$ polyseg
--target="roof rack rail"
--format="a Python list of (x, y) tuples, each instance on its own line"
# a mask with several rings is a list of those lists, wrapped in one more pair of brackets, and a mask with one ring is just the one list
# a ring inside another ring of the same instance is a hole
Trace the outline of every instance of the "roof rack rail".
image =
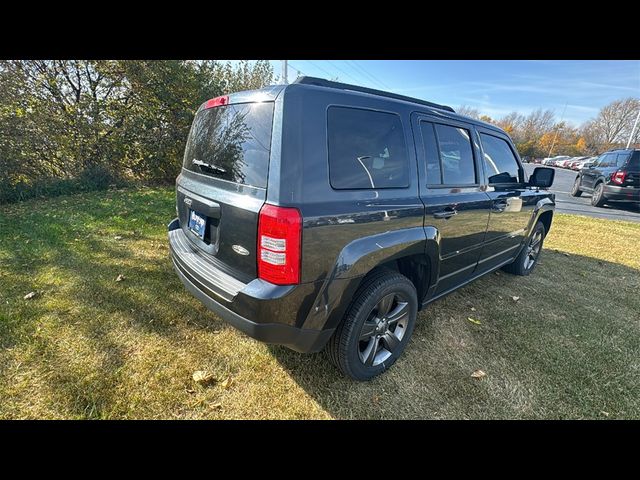
[(454, 109), (450, 106), (442, 105), (427, 101), (415, 98), (370, 88), (332, 81), (316, 77), (302, 76), (296, 79), (293, 83), (318, 86), (343, 90), (349, 90), (381, 96), (387, 97), (419, 104), (438, 109), (444, 110), (455, 113)]

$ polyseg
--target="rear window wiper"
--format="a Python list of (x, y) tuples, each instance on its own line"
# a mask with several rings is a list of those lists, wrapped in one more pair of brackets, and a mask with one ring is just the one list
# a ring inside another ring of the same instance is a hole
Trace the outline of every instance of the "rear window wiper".
[(195, 159), (193, 159), (192, 162), (193, 165), (196, 165), (202, 168), (202, 167), (207, 168), (214, 171), (214, 172), (223, 174), (228, 172), (224, 168)]

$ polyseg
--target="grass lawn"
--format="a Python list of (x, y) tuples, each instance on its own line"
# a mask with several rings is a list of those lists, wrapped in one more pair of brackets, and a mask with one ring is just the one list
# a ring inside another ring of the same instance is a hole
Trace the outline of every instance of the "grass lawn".
[[(102, 192), (26, 202), (0, 207), (0, 418), (477, 418), (640, 418), (640, 225), (557, 214), (539, 264), (531, 277), (515, 277), (502, 272), (485, 277), (435, 303), (420, 313), (414, 336), (402, 359), (386, 374), (368, 383), (355, 383), (340, 376), (323, 354), (305, 355), (256, 342), (223, 323), (186, 292), (170, 266), (165, 226), (175, 213), (173, 189), (146, 189)], [(196, 370), (210, 371), (218, 381), (206, 387), (194, 384), (191, 377)], [(483, 380), (470, 377), (477, 368), (487, 373)], [(26, 301), (23, 297), (34, 290), (37, 296)]]

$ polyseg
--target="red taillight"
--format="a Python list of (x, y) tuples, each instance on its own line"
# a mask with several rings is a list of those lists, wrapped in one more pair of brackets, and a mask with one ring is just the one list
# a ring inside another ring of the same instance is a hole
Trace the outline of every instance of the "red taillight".
[(220, 96), (215, 98), (214, 98), (207, 101), (204, 108), (207, 109), (219, 106), (227, 105), (229, 102), (229, 96)]
[(612, 183), (620, 184), (620, 185), (624, 183), (626, 175), (626, 171), (618, 171), (614, 172), (611, 178)]
[(298, 209), (264, 204), (259, 213), (258, 228), (258, 243), (257, 247), (258, 275), (261, 279), (280, 285), (298, 284), (300, 280), (301, 240), (302, 218)]

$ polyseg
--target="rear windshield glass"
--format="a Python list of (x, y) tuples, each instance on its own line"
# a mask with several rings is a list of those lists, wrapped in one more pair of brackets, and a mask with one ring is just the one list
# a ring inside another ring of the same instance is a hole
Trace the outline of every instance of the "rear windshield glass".
[(637, 152), (634, 152), (632, 157), (630, 160), (627, 168), (630, 170), (636, 171), (640, 171), (640, 151), (635, 151)]
[(262, 102), (221, 106), (202, 110), (196, 115), (190, 132), (185, 151), (183, 167), (188, 170), (243, 184), (266, 188), (274, 107), (274, 102)]

